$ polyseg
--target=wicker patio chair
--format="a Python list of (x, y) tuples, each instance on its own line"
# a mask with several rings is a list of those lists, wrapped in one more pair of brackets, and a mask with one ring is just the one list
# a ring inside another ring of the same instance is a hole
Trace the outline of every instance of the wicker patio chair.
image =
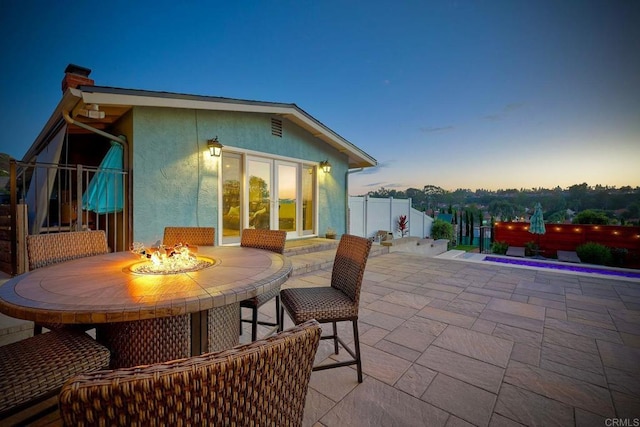
[(17, 412), (58, 392), (66, 380), (78, 374), (104, 369), (109, 366), (110, 351), (99, 344), (84, 332), (66, 329), (59, 329), (50, 332), (37, 335), (0, 347), (0, 419)]
[[(102, 230), (94, 231), (82, 231), (31, 235), (27, 235), (26, 239), (29, 268), (31, 270), (62, 262), (85, 257), (108, 253), (109, 251), (105, 232)], [(47, 323), (36, 323), (34, 326), (34, 334), (38, 334), (42, 332), (42, 328), (53, 329), (63, 327), (59, 324)]]
[[(251, 319), (241, 319), (241, 322), (251, 323), (252, 327), (252, 341), (257, 340), (257, 324), (274, 327), (279, 331), (280, 321), (280, 285), (270, 291), (252, 298), (245, 300), (240, 303), (241, 308), (247, 308), (251, 310), (252, 314)], [(268, 250), (276, 253), (283, 254), (286, 240), (286, 231), (282, 230), (254, 229), (243, 229), (241, 237), (241, 246)], [(276, 314), (276, 323), (258, 320), (258, 309), (267, 302), (275, 298)]]
[(317, 322), (310, 321), (266, 339), (222, 351), (163, 363), (109, 371), (103, 371), (77, 376), (65, 384), (59, 396), (60, 414), (65, 425), (213, 425), (302, 426), (304, 407), (312, 368), (320, 337), (320, 328)]
[[(369, 239), (345, 234), (341, 237), (335, 256), (331, 279), (331, 287), (290, 288), (282, 290), (280, 295), (281, 305), (281, 312), (280, 319), (282, 328), (285, 309), (295, 324), (299, 324), (310, 319), (315, 319), (321, 323), (333, 323), (333, 334), (320, 339), (333, 339), (335, 355), (339, 350), (339, 343), (354, 359), (334, 363), (315, 366), (313, 370), (321, 370), (356, 364), (358, 381), (362, 383), (362, 371), (358, 327), (358, 314), (360, 291), (366, 264), (372, 243)], [(354, 349), (349, 348), (342, 339), (338, 337), (336, 323), (342, 321), (352, 321), (354, 340)]]
[(168, 246), (173, 246), (177, 244), (182, 244), (208, 246), (215, 246), (215, 227), (179, 227), (169, 226), (164, 229), (163, 245)]
[(61, 262), (84, 257), (108, 253), (109, 251), (105, 232), (102, 230), (94, 231), (82, 231), (44, 234), (32, 235), (28, 235), (26, 239), (29, 264), (29, 269), (32, 270)]

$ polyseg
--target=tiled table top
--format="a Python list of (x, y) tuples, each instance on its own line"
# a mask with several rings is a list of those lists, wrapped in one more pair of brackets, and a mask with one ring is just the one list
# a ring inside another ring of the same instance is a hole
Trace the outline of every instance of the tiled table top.
[(237, 302), (268, 291), (286, 281), (291, 271), (291, 263), (286, 257), (264, 250), (240, 247), (199, 247), (198, 255), (216, 261), (213, 266), (197, 271), (164, 275), (144, 275), (131, 272), (131, 265), (141, 261), (129, 252), (120, 252), (78, 259), (39, 269), (13, 278), (0, 287), (0, 311), (13, 317), (41, 322), (66, 323), (103, 323), (144, 319), (197, 312)]

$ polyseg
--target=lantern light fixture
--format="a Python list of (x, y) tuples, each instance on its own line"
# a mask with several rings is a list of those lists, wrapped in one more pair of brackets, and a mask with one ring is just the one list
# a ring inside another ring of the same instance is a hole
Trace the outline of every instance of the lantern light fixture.
[(330, 173), (332, 167), (328, 160), (325, 160), (320, 162), (320, 166), (325, 173)]
[(220, 157), (223, 146), (218, 140), (218, 139), (217, 135), (214, 139), (211, 139), (207, 141), (207, 146), (209, 150), (211, 156)]

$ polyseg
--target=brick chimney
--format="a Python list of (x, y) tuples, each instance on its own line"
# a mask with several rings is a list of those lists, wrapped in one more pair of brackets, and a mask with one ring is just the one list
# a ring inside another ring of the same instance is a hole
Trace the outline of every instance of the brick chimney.
[(69, 88), (75, 88), (82, 85), (93, 86), (94, 84), (94, 80), (89, 78), (91, 70), (87, 68), (72, 64), (69, 64), (65, 70), (65, 75), (62, 81), (62, 92), (64, 93)]

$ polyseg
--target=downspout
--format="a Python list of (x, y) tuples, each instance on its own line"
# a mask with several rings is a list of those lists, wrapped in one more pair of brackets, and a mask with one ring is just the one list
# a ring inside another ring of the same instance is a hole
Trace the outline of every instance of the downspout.
[(84, 123), (73, 120), (67, 111), (62, 110), (62, 115), (65, 121), (70, 124), (75, 125), (89, 131), (97, 134), (114, 141), (121, 143), (124, 149), (123, 162), (123, 168), (127, 171), (128, 181), (127, 183), (128, 187), (127, 196), (128, 208), (128, 216), (127, 220), (128, 224), (127, 228), (128, 232), (127, 233), (128, 241), (132, 243), (132, 228), (131, 230), (132, 220), (132, 175), (129, 170), (129, 145), (125, 136), (116, 136), (90, 126)]

